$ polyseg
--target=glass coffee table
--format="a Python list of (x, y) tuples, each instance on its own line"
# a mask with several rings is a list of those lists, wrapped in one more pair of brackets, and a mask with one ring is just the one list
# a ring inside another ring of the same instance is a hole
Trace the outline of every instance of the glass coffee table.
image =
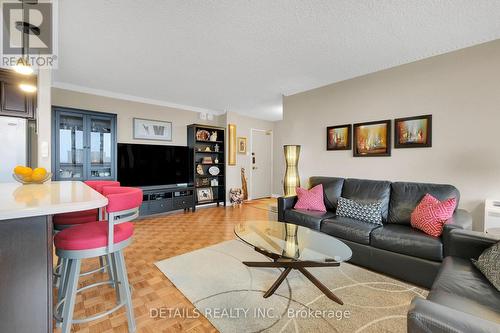
[(292, 269), (298, 270), (329, 298), (342, 305), (344, 303), (306, 269), (310, 267), (339, 267), (340, 263), (349, 260), (352, 255), (351, 249), (341, 241), (329, 235), (304, 227), (293, 224), (271, 221), (247, 221), (235, 226), (234, 231), (237, 237), (254, 248), (258, 252), (272, 260), (257, 262), (246, 261), (242, 263), (249, 267), (280, 268), (284, 269), (280, 276), (265, 294), (264, 298), (270, 297), (283, 282)]

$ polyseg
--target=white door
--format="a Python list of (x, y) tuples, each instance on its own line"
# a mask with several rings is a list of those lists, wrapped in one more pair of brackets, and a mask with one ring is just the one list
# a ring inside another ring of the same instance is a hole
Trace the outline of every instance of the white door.
[(255, 199), (269, 197), (271, 196), (272, 186), (272, 131), (267, 131), (252, 129), (251, 136), (251, 147), (252, 149), (251, 153), (252, 163), (251, 191), (250, 189), (251, 199)]

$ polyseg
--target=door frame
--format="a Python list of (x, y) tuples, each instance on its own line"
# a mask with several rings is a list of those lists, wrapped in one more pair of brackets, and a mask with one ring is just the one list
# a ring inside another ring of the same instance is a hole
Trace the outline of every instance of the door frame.
[(252, 155), (253, 149), (253, 140), (254, 132), (259, 132), (270, 133), (271, 140), (270, 144), (271, 152), (270, 169), (271, 191), (270, 196), (272, 196), (274, 181), (273, 173), (274, 157), (273, 151), (274, 143), (274, 134), (273, 130), (266, 130), (254, 128), (250, 128), (250, 141), (248, 154), (250, 158), (250, 172), (247, 173), (248, 177), (248, 189), (249, 191), (248, 196), (248, 200), (253, 200), (253, 159)]

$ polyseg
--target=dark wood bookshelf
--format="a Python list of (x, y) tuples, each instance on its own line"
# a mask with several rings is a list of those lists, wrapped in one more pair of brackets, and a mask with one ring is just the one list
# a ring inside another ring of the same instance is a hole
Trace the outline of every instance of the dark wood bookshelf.
[[(218, 207), (221, 204), (226, 205), (226, 173), (225, 166), (226, 158), (225, 154), (226, 142), (225, 128), (207, 125), (195, 124), (187, 126), (187, 140), (192, 160), (193, 169), (190, 175), (190, 180), (194, 185), (196, 189), (206, 188), (211, 190), (213, 194), (213, 200), (199, 202), (196, 190), (194, 196), (196, 206), (197, 205), (217, 204)], [(201, 130), (207, 131), (211, 134), (217, 132), (217, 140), (199, 140), (196, 133)], [(217, 166), (221, 172), (217, 175), (210, 175), (207, 170), (212, 166)], [(213, 162), (216, 158), (218, 163), (202, 163), (203, 157), (211, 157)], [(197, 173), (197, 168), (200, 164), (204, 172), (203, 176)], [(212, 179), (217, 179), (219, 185), (211, 185)], [(202, 181), (208, 181), (208, 185), (202, 185)], [(209, 146), (210, 151), (203, 151)], [(215, 151), (217, 144), (219, 151)]]

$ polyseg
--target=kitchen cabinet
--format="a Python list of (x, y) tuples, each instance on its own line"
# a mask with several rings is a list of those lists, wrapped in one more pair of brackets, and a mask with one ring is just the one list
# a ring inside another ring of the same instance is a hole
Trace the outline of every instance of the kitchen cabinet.
[(0, 69), (0, 116), (8, 116), (26, 118), (35, 118), (36, 100), (36, 93), (29, 93), (22, 91), (19, 87), (19, 83), (27, 81), (36, 85), (36, 76), (24, 76), (16, 73), (10, 70)]

